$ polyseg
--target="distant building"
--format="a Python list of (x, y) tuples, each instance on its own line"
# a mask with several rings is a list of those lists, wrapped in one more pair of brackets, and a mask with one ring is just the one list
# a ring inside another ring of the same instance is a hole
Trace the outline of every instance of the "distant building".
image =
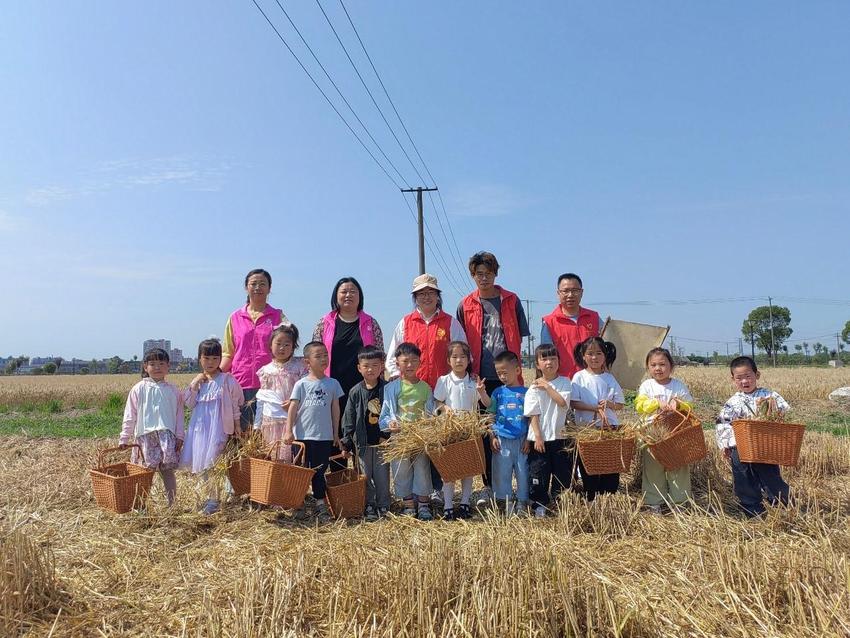
[(184, 359), (184, 357), (181, 349), (177, 348), (169, 350), (169, 358), (172, 363), (181, 363)]
[(142, 359), (149, 350), (156, 348), (164, 349), (167, 353), (171, 351), (171, 341), (167, 339), (150, 339), (144, 341), (143, 344)]

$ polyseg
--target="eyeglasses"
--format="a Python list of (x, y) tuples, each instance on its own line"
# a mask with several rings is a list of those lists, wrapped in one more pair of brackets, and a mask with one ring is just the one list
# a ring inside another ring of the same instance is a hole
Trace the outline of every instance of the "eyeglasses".
[(573, 296), (581, 295), (583, 291), (583, 288), (568, 288), (564, 289), (559, 289), (558, 294), (562, 296), (568, 296), (575, 295)]

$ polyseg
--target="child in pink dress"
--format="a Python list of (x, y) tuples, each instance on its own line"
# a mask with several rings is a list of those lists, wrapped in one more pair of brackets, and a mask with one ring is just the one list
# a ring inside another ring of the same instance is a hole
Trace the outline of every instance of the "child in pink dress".
[(201, 342), (198, 349), (198, 360), (202, 372), (195, 377), (183, 395), (186, 404), (192, 411), (186, 440), (180, 459), (180, 468), (200, 475), (207, 488), (207, 500), (202, 511), (209, 515), (219, 510), (219, 483), (207, 472), (221, 454), (229, 437), (239, 432), (240, 408), (244, 400), (241, 388), (233, 375), (220, 371), (222, 352), (221, 343), (216, 339), (209, 339)]
[(175, 472), (184, 437), (184, 403), (182, 394), (178, 388), (165, 380), (169, 367), (169, 355), (164, 349), (154, 348), (145, 353), (143, 360), (143, 379), (130, 390), (125, 407), (119, 443), (119, 448), (124, 449), (134, 442), (141, 447), (143, 460), (134, 448), (132, 461), (158, 471), (163, 481), (168, 504), (172, 505), (176, 495), (176, 479)]
[[(296, 382), (307, 374), (307, 367), (302, 357), (294, 357), (293, 353), (298, 346), (299, 331), (294, 324), (281, 324), (274, 329), (270, 338), (270, 348), (273, 360), (258, 370), (261, 387), (257, 394), (257, 405), (255, 429), (261, 429), (266, 444), (271, 445), (276, 441), (283, 439), (286, 430), (289, 401), (292, 390)], [(277, 450), (276, 458), (292, 462), (291, 446), (281, 444)]]

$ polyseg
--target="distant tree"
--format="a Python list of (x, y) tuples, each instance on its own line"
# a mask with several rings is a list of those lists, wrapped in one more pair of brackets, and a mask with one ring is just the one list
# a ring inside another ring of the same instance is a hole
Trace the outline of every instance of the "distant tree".
[(43, 374), (45, 370), (41, 367), (36, 367), (31, 370), (31, 374), (35, 376), (39, 376)]
[(813, 347), (815, 354), (820, 354), (821, 351), (825, 349), (823, 345), (819, 342), (816, 342)]
[(804, 350), (807, 357), (809, 356), (809, 345), (807, 342), (803, 342), (802, 346)]
[(801, 344), (799, 344), (799, 343), (795, 345), (795, 350), (796, 350), (798, 354), (802, 352), (803, 348)]
[(850, 320), (848, 320), (845, 325), (841, 333), (841, 340), (846, 344), (850, 344)]
[(107, 360), (106, 365), (106, 369), (107, 373), (112, 374), (117, 374), (120, 370), (121, 365), (123, 364), (123, 360), (117, 356), (113, 356)]
[(56, 373), (57, 369), (57, 364), (54, 362), (49, 362), (44, 365), (42, 369), (45, 374), (51, 375)]
[(791, 317), (789, 308), (775, 305), (772, 309), (768, 306), (760, 306), (751, 311), (742, 326), (742, 333), (748, 340), (754, 337), (757, 346), (764, 350), (770, 358), (773, 353), (773, 347), (780, 348), (793, 332), (790, 326)]
[(85, 375), (89, 374), (90, 370), (91, 369), (87, 366), (80, 367), (79, 374), (84, 375)]

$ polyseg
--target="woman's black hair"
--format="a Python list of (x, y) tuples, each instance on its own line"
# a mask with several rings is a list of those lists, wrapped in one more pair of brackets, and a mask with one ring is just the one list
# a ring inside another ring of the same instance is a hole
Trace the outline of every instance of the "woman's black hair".
[(221, 342), (215, 338), (212, 338), (201, 341), (198, 347), (198, 361), (203, 356), (214, 356), (222, 357), (222, 349)]
[(447, 360), (450, 359), (453, 348), (460, 347), (463, 351), (468, 360), (466, 372), (471, 377), (473, 373), (471, 350), (467, 342), (456, 340), (450, 342), (447, 347)]
[(671, 354), (669, 350), (665, 348), (659, 347), (652, 348), (647, 354), (645, 361), (645, 367), (649, 368), (648, 367), (650, 359), (655, 355), (661, 355), (665, 357), (668, 361), (671, 367), (671, 371), (675, 367), (675, 363)]
[(364, 302), (363, 289), (355, 277), (343, 277), (338, 280), (333, 289), (331, 297), (331, 310), (339, 312), (339, 305), (337, 299), (337, 294), (340, 287), (346, 283), (351, 283), (357, 288), (359, 295), (359, 301), (357, 309), (359, 312), (363, 310)]
[(534, 361), (536, 378), (542, 377), (543, 373), (537, 365), (537, 362), (540, 357), (548, 358), (553, 356), (558, 357), (560, 362), (560, 357), (557, 349), (555, 345), (550, 343), (539, 344), (535, 349)]
[(605, 357), (605, 368), (609, 369), (616, 359), (616, 347), (612, 342), (606, 341), (598, 336), (594, 336), (587, 339), (575, 346), (573, 354), (576, 365), (582, 369), (587, 368), (584, 359), (584, 355), (589, 346), (594, 343), (598, 344)]
[(142, 371), (141, 375), (143, 379), (149, 376), (145, 369), (145, 364), (154, 361), (163, 361), (169, 364), (170, 360), (169, 355), (167, 351), (161, 348), (152, 348), (144, 354), (142, 362)]
[[(244, 285), (247, 289), (248, 282), (251, 276), (256, 275), (263, 275), (267, 280), (270, 289), (272, 285), (272, 278), (269, 272), (260, 268), (250, 270), (246, 276), (245, 275)], [(246, 303), (250, 302), (250, 294), (246, 298)]]
[(296, 326), (291, 323), (281, 323), (273, 329), (269, 337), (267, 346), (271, 351), (271, 343), (277, 335), (284, 334), (289, 336), (292, 341), (293, 347), (293, 352), (298, 348), (299, 332)]

